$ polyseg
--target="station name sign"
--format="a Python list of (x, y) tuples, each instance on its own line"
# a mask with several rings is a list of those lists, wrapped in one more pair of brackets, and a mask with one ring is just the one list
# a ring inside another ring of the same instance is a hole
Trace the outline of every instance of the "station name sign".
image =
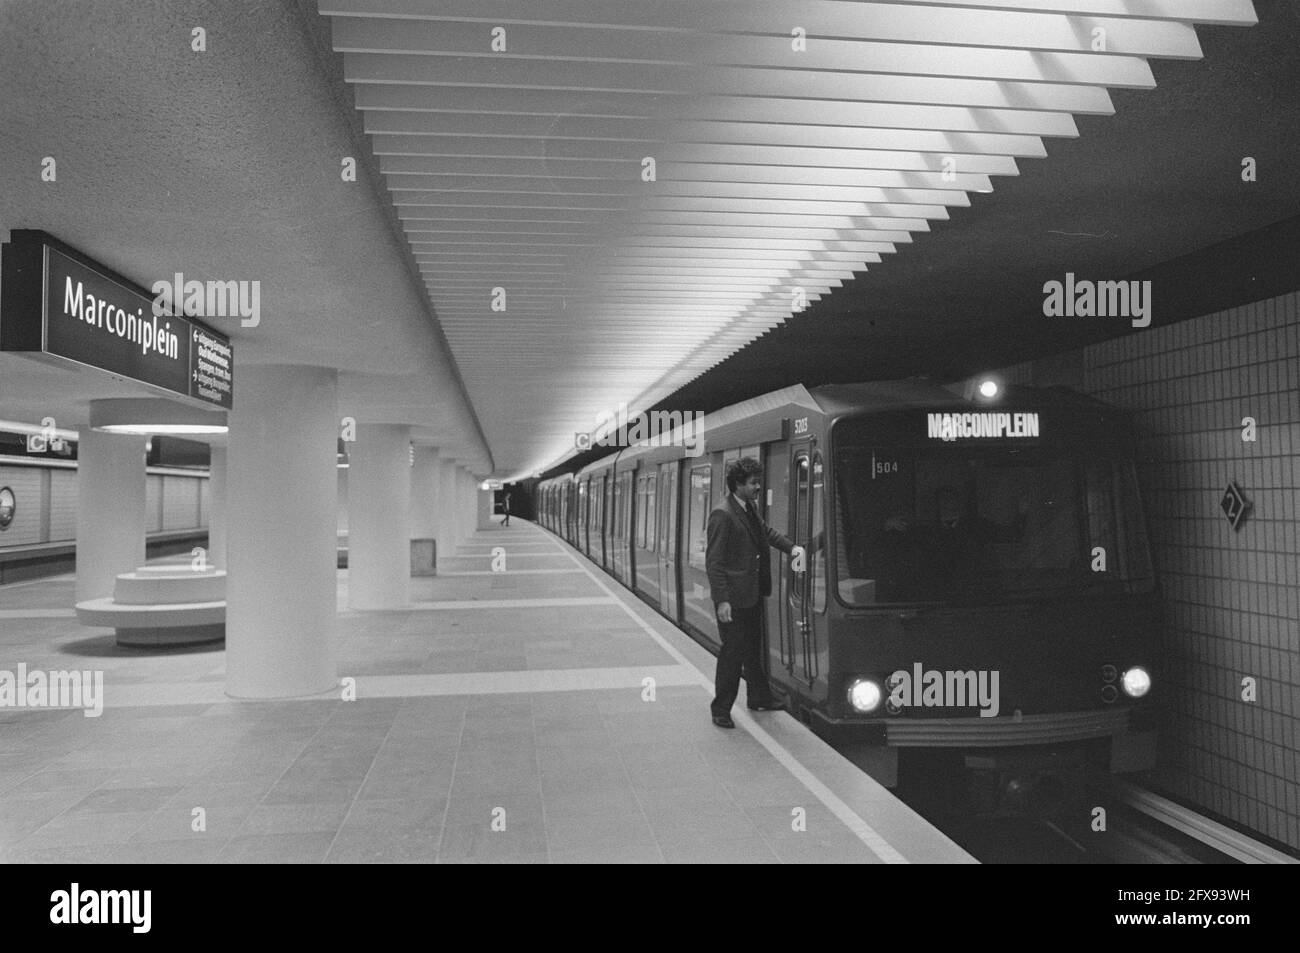
[(927, 437), (947, 441), (970, 438), (1031, 438), (1039, 436), (1039, 413), (1027, 412), (1023, 413), (931, 413), (927, 415)]
[(0, 252), (0, 351), (27, 353), (33, 357), (91, 367), (216, 408), (231, 408), (233, 392), (233, 350), (229, 338), (183, 315), (154, 314), (154, 295), (40, 231), (14, 230), (11, 241)]

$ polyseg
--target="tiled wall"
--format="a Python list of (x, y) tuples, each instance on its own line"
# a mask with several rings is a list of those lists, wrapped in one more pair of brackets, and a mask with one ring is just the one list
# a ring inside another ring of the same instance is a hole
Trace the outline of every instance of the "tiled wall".
[(13, 521), (6, 530), (0, 531), (0, 546), (17, 546), (42, 542), (42, 488), (41, 473), (37, 468), (0, 466), (0, 487), (9, 487), (14, 494), (16, 500)]
[(199, 480), (169, 477), (164, 479), (163, 488), (163, 530), (170, 531), (192, 528), (200, 524), (199, 499)]
[[(1012, 369), (1009, 377), (1039, 384), (1070, 383), (1132, 413), (1139, 440), (1140, 474), (1163, 602), (1163, 693), (1166, 703), (1157, 786), (1296, 849), (1300, 847), (1300, 633), (1300, 335), (1300, 295), (1292, 294), (1163, 327), (1134, 332), (1068, 355)], [(1218, 505), (1229, 480), (1234, 480), (1254, 507), (1234, 533)], [(1242, 441), (1242, 419), (1257, 421), (1257, 441)], [(1242, 700), (1244, 678), (1256, 680), (1257, 701)]]
[[(75, 469), (17, 465), (0, 465), (0, 486), (9, 486), (14, 491), (18, 503), (14, 521), (8, 529), (0, 533), (0, 550), (39, 543), (73, 541), (76, 536), (77, 490)], [(148, 495), (145, 532), (202, 528), (207, 526), (207, 478), (187, 475), (149, 473), (148, 478)], [(201, 491), (205, 502), (201, 512), (199, 498)]]
[(147, 476), (146, 493), (146, 505), (145, 528), (147, 533), (160, 532), (163, 528), (163, 504), (162, 489), (163, 477), (151, 474)]

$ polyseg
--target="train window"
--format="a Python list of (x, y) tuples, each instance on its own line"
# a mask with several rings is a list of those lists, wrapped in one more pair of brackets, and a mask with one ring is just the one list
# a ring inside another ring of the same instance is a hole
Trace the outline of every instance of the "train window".
[(692, 468), (690, 475), (690, 496), (688, 501), (687, 524), (687, 546), (688, 564), (694, 568), (706, 569), (707, 523), (711, 507), (711, 467), (707, 466)]
[(634, 529), (633, 518), (635, 505), (633, 478), (631, 473), (623, 475), (620, 481), (624, 497), (623, 514), (620, 539), (631, 542)]
[(826, 583), (823, 562), (823, 554), (825, 549), (824, 494), (823, 463), (821, 453), (816, 451), (813, 457), (810, 495), (811, 517), (807, 548), (807, 564), (813, 611), (824, 612), (826, 604)]
[(676, 496), (677, 484), (675, 470), (677, 464), (666, 464), (662, 466), (661, 473), (664, 479), (659, 483), (664, 496), (663, 505), (659, 508), (661, 524), (659, 538), (660, 550), (667, 558), (671, 558), (676, 542), (673, 536), (673, 520), (677, 505)]
[(633, 542), (636, 547), (644, 549), (646, 540), (646, 492), (647, 478), (642, 474), (636, 478), (636, 505), (634, 538)]
[[(792, 503), (794, 517), (792, 521), (793, 537), (797, 543), (811, 549), (807, 540), (807, 518), (809, 502), (809, 459), (806, 453), (801, 453), (796, 457), (794, 465), (795, 469), (793, 482), (794, 490), (794, 499)], [(791, 595), (791, 603), (797, 609), (803, 606), (805, 595), (805, 576), (792, 574)]]
[(587, 508), (588, 504), (586, 483), (582, 482), (578, 482), (578, 497), (579, 501), (578, 508), (577, 524), (579, 528), (585, 528), (587, 521)]
[(614, 525), (614, 482), (611, 476), (602, 475), (602, 483), (604, 499), (604, 511), (601, 518), (602, 537), (607, 540), (613, 539)]
[(611, 531), (613, 539), (620, 540), (624, 539), (624, 523), (625, 495), (623, 491), (623, 481), (616, 478), (613, 483), (614, 516)]
[[(1145, 578), (1149, 559), (1135, 496), (1109, 460), (1085, 465), (1060, 450), (1045, 447), (927, 448), (852, 445), (849, 431), (841, 435), (837, 451), (835, 514), (841, 538), (837, 571), (839, 596), (849, 604), (912, 602), (987, 602), (1015, 598), (1043, 598), (1081, 589), (1112, 586), (1128, 589)], [(1089, 570), (1094, 545), (1115, 553), (1105, 574)]]
[(1129, 591), (1145, 591), (1153, 580), (1153, 568), (1145, 534), (1141, 528), (1146, 524), (1141, 513), (1133, 464), (1102, 459), (1090, 461), (1085, 469), (1085, 493), (1088, 543), (1090, 548), (1102, 547), (1109, 554), (1120, 577), (1129, 584)]
[(645, 478), (646, 490), (644, 497), (642, 524), (642, 536), (641, 547), (652, 552), (656, 549), (655, 531), (656, 525), (656, 476), (652, 473)]

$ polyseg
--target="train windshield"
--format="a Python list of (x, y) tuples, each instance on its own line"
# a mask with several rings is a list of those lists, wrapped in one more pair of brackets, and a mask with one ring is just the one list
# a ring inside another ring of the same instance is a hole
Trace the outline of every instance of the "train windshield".
[(884, 439), (889, 430), (850, 419), (836, 429), (836, 560), (840, 600), (850, 605), (927, 602), (984, 603), (1046, 597), (1073, 592), (1137, 592), (1151, 589), (1153, 577), (1132, 460), (1082, 451), (1088, 440), (1071, 450), (1034, 441), (988, 440), (981, 445)]

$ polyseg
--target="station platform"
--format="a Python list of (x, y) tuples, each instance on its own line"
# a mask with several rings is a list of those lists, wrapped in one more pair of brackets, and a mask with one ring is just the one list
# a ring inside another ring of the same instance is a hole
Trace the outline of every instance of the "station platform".
[[(738, 701), (733, 732), (709, 722), (714, 657), (557, 538), (516, 517), (513, 527), (482, 530), (439, 563), (438, 576), (411, 579), (412, 604), (400, 611), (358, 612), (347, 609), (347, 571), (339, 571), (339, 677), (355, 680), (355, 701), (342, 692), (286, 701), (241, 701), (226, 697), (222, 646), (153, 650), (117, 647), (111, 630), (86, 628), (75, 621), (71, 575), (0, 587), (0, 670), (101, 670), (104, 674), (103, 713), (89, 718), (79, 709), (0, 708), (0, 862), (117, 863), (371, 862), (670, 863), (973, 863), (974, 859), (784, 712), (749, 713)], [(506, 548), (507, 571), (492, 572), (492, 548)]]

